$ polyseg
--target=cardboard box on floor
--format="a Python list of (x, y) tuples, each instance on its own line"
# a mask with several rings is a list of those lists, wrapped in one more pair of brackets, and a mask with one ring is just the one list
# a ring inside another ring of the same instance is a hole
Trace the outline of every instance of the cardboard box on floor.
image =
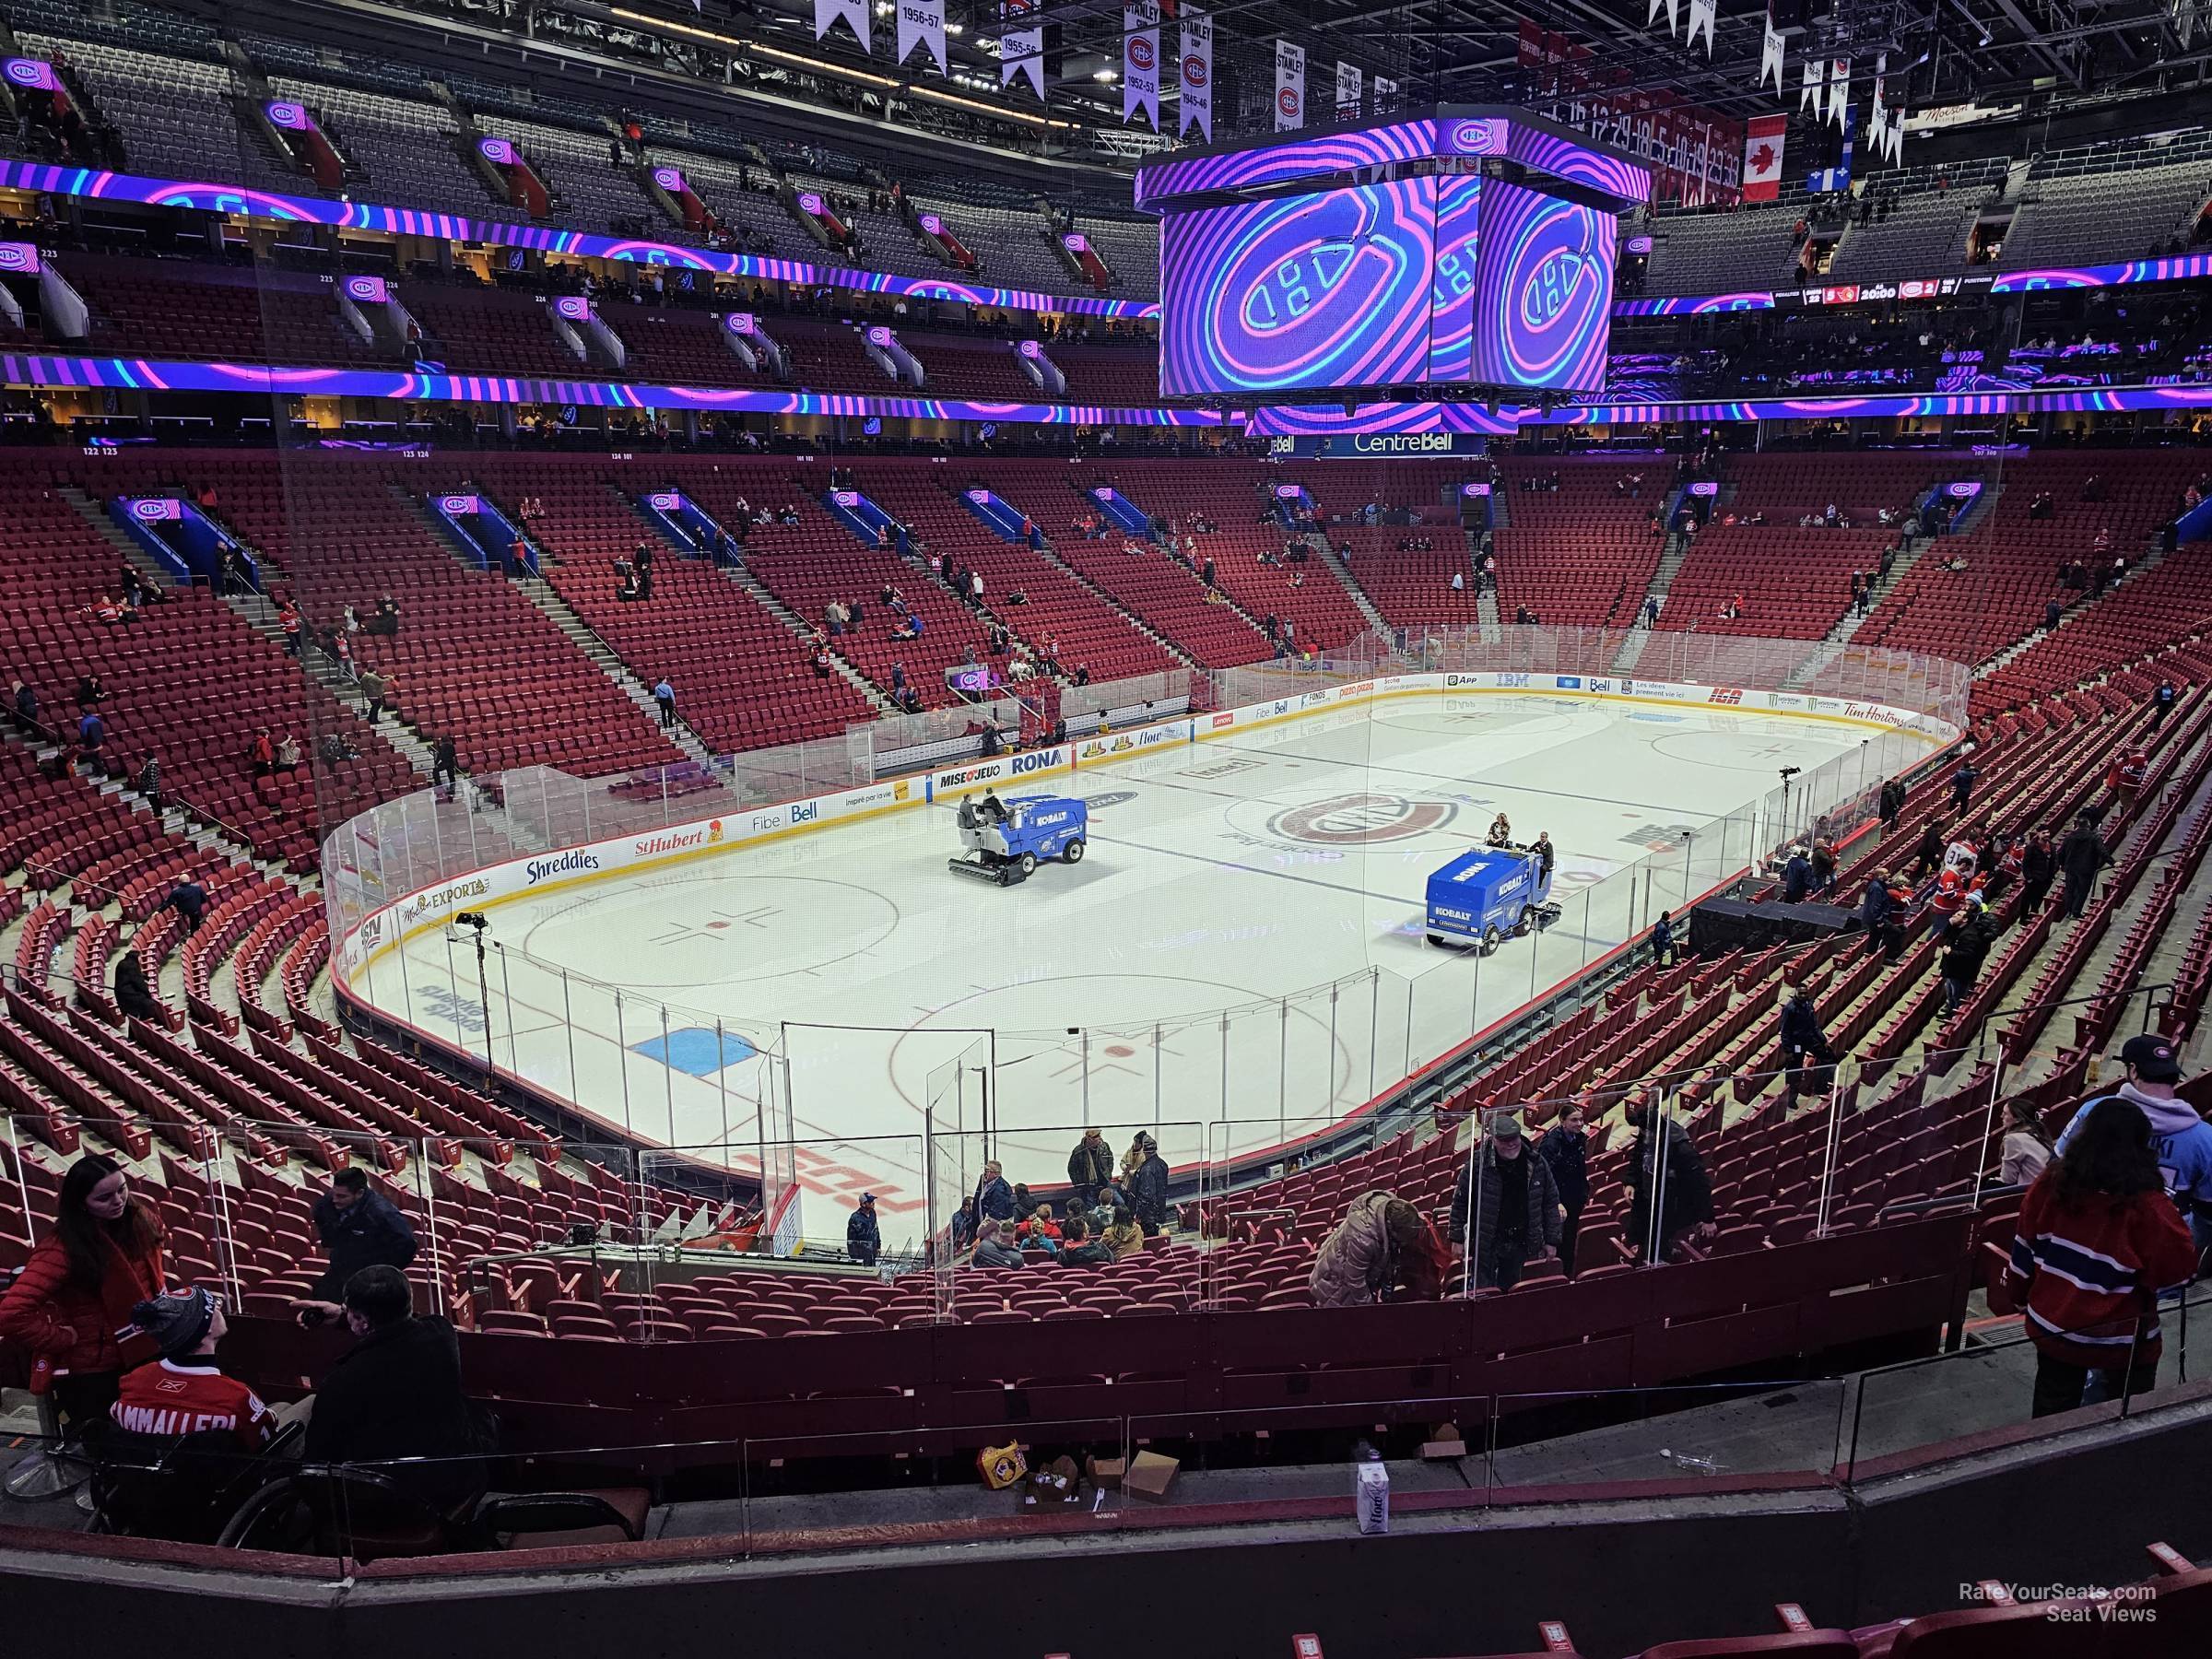
[(1180, 1466), (1179, 1460), (1145, 1450), (1135, 1454), (1123, 1477), (1123, 1488), (1137, 1495), (1156, 1500), (1164, 1498)]
[(1093, 1455), (1087, 1459), (1087, 1473), (1095, 1488), (1102, 1490), (1120, 1490), (1127, 1471), (1126, 1460), (1119, 1457), (1104, 1458)]

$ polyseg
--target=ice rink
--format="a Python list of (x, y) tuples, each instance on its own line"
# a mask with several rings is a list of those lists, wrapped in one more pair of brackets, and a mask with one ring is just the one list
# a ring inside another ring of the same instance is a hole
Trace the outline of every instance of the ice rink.
[[(764, 1090), (771, 1126), (789, 1116), (810, 1188), (884, 1194), (888, 1237), (920, 1230), (923, 1112), (976, 1137), (986, 1068), (998, 1151), (1013, 1181), (1057, 1182), (1082, 1125), (1099, 1124), (1119, 1150), (1141, 1126), (1178, 1166), (1297, 1140), (1356, 1112), (1380, 1091), (1704, 891), (1774, 832), (1766, 803), (1784, 765), (1812, 769), (1861, 747), (1871, 782), (1925, 753), (1923, 741), (1854, 724), (1702, 708), (1501, 693), (1437, 692), (1308, 717), (1041, 782), (1032, 792), (1080, 794), (1092, 812), (1089, 857), (1004, 889), (947, 872), (958, 845), (951, 800), (641, 875), (500, 903), (490, 913), (489, 1046), (493, 1062), (640, 1137), (750, 1170)], [(1426, 876), (1482, 837), (1500, 811), (1523, 841), (1547, 830), (1558, 849), (1557, 924), (1488, 956), (1427, 945), (1421, 922)], [(355, 990), (432, 1036), (483, 1053), (488, 1041), (471, 947), (430, 931), (383, 960)]]

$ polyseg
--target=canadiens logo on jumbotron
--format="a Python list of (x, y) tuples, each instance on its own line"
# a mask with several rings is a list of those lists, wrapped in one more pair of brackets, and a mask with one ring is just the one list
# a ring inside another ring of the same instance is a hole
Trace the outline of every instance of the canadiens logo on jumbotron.
[(1413, 798), (1387, 794), (1354, 793), (1334, 796), (1283, 811), (1268, 821), (1269, 832), (1286, 839), (1324, 846), (1366, 846), (1392, 842), (1421, 835), (1450, 821), (1457, 809), (1452, 802)]

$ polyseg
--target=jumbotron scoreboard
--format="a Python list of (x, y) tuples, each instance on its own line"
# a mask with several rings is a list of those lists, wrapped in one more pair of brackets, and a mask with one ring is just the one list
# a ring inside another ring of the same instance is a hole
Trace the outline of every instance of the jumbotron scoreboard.
[(1447, 106), (1379, 124), (1305, 135), (1288, 141), (1183, 152), (1138, 170), (1136, 205), (1161, 216), (1161, 394), (1172, 400), (1267, 405), (1324, 396), (1530, 399), (1598, 390), (1606, 367), (1620, 213), (1650, 198), (1649, 171), (1549, 123), (1511, 110)]

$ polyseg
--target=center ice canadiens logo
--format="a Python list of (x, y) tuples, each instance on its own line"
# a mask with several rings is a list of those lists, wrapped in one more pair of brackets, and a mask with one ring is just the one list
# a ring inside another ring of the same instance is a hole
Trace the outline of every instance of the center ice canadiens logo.
[(1268, 820), (1268, 831), (1283, 838), (1324, 846), (1368, 846), (1406, 840), (1441, 827), (1452, 818), (1456, 809), (1452, 803), (1435, 800), (1416, 800), (1394, 794), (1357, 793), (1338, 795), (1289, 809)]

